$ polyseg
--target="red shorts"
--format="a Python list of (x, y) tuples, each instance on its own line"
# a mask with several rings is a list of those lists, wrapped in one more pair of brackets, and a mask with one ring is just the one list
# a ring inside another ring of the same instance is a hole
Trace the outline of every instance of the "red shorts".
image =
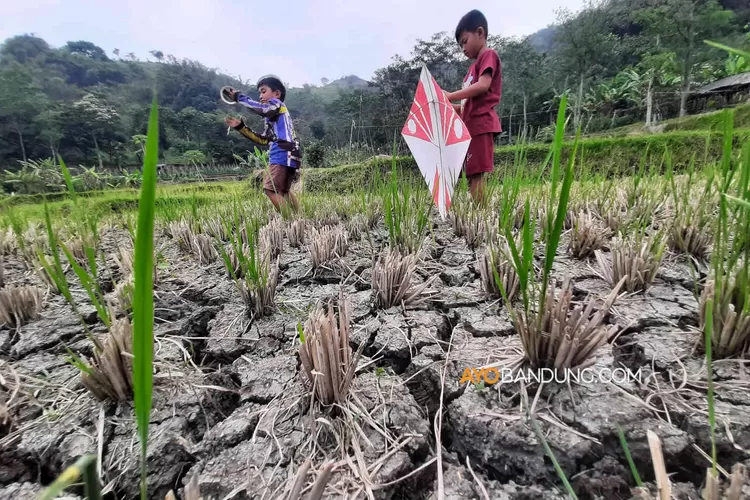
[(468, 150), (465, 165), (465, 170), (467, 177), (487, 172), (492, 172), (494, 169), (494, 133), (486, 133), (477, 135), (472, 137)]

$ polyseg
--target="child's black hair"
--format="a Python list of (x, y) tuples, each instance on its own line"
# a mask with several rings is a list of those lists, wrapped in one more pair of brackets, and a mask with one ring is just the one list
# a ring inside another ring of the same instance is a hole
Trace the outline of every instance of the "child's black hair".
[(488, 23), (486, 18), (483, 13), (475, 9), (463, 16), (459, 22), (455, 32), (456, 41), (460, 43), (460, 37), (465, 32), (476, 32), (479, 28), (483, 28), (486, 37), (488, 34)]
[(280, 100), (283, 101), (285, 100), (286, 90), (284, 85), (279, 78), (273, 75), (267, 75), (258, 80), (256, 87), (260, 88), (261, 86), (265, 85), (269, 87), (273, 91), (280, 91)]

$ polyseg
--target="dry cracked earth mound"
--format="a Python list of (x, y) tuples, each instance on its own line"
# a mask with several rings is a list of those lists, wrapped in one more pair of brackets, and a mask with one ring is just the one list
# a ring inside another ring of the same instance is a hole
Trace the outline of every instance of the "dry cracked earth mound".
[[(679, 498), (697, 498), (708, 462), (704, 453), (710, 449), (703, 359), (696, 350), (698, 311), (688, 268), (676, 258), (666, 261), (654, 286), (644, 294), (618, 299), (608, 321), (621, 327), (618, 336), (599, 350), (595, 366), (640, 371), (640, 381), (616, 384), (500, 384), (484, 386), (459, 382), (465, 369), (493, 363), (513, 363), (523, 352), (506, 310), (481, 289), (475, 253), (442, 222), (434, 222), (434, 237), (426, 238), (417, 272), (419, 281), (432, 279), (430, 300), (418, 308), (374, 309), (370, 286), (373, 261), (386, 236), (380, 229), (372, 237), (351, 242), (347, 256), (313, 271), (306, 248), (283, 248), (275, 314), (252, 322), (220, 262), (201, 266), (165, 236), (156, 245), (163, 256), (155, 298), (155, 387), (148, 456), (150, 498), (162, 499), (171, 489), (181, 496), (185, 484), (196, 475), (204, 498), (279, 498), (308, 456), (338, 464), (324, 497), (339, 498), (348, 491), (364, 497), (367, 483), (376, 499), (437, 499), (439, 485), (436, 458), (440, 446), (444, 498), (555, 499), (567, 497), (553, 467), (526, 418), (524, 404), (532, 403), (545, 437), (579, 498), (631, 498), (632, 480), (616, 429), (622, 428), (643, 481), (655, 481), (645, 431), (652, 430), (661, 438), (667, 467)], [(82, 386), (78, 370), (65, 361), (66, 349), (89, 356), (92, 348), (81, 324), (60, 297), (49, 295), (41, 318), (17, 329), (0, 331), (0, 498), (31, 498), (83, 453), (100, 456), (103, 483), (112, 498), (132, 499), (138, 496), (138, 447), (132, 405), (97, 402)], [(347, 408), (357, 429), (343, 427), (341, 416), (315, 412), (302, 385), (296, 348), (297, 326), (320, 300), (337, 297), (341, 288), (352, 303), (352, 348), (366, 344)], [(750, 399), (745, 366), (735, 360), (715, 362), (719, 457), (722, 464), (747, 463), (750, 446)], [(562, 256), (555, 263), (554, 276), (573, 275), (577, 298), (607, 295), (610, 289), (588, 263)], [(41, 284), (16, 256), (5, 258), (5, 280), (10, 283)], [(92, 307), (83, 307), (84, 319), (96, 335), (105, 334)], [(103, 240), (112, 253), (124, 234), (112, 229)], [(435, 414), (442, 415), (442, 433), (435, 437)], [(84, 302), (82, 289), (73, 291)]]

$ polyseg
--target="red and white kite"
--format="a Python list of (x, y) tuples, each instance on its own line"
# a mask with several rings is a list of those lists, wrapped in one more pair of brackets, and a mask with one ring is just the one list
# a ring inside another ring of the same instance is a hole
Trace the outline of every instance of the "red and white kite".
[(423, 65), (413, 104), (406, 122), (402, 130), (402, 134), (420, 170), (425, 178), (441, 217), (445, 219), (456, 184), (460, 176), (471, 138), (465, 125), (427, 68)]

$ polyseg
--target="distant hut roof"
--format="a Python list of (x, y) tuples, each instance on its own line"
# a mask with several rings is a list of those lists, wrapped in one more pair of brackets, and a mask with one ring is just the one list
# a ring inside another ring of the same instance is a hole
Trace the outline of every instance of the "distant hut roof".
[(736, 87), (750, 85), (750, 71), (727, 77), (714, 82), (698, 89), (695, 93), (697, 95), (703, 95), (716, 92), (729, 90)]

